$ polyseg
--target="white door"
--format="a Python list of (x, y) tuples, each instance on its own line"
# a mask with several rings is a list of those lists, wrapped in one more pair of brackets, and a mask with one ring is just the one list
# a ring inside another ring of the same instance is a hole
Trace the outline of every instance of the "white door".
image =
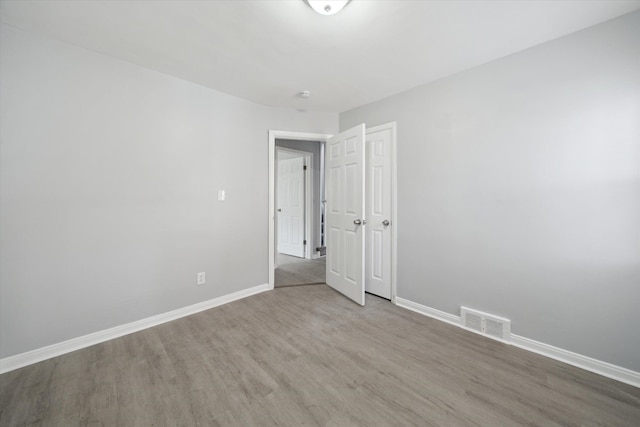
[(392, 185), (391, 181), (392, 173), (391, 169), (394, 132), (394, 123), (367, 129), (366, 134), (366, 154), (367, 162), (365, 187), (366, 191), (366, 214), (367, 224), (365, 229), (366, 234), (365, 285), (366, 292), (391, 300), (391, 271), (392, 267), (391, 256), (391, 240), (393, 223), (392, 218)]
[(304, 195), (304, 157), (278, 160), (277, 167), (278, 171), (277, 180), (278, 185), (276, 202), (278, 223), (277, 228), (277, 249), (279, 253), (300, 257), (304, 257), (305, 202)]
[(326, 244), (327, 248), (326, 271), (326, 280), (327, 284), (359, 304), (364, 306), (364, 215), (364, 149), (365, 125), (361, 124), (329, 139), (326, 144), (326, 164), (325, 183), (327, 203), (326, 208)]

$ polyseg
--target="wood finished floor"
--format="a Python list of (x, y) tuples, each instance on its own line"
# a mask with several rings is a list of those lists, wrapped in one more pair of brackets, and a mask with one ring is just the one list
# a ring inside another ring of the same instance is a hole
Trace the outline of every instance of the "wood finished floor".
[(312, 284), (325, 283), (326, 277), (326, 268), (325, 257), (314, 259), (306, 259), (289, 256), (282, 254), (277, 254), (278, 258), (278, 267), (275, 271), (275, 287), (292, 286), (308, 284)]
[(5, 426), (35, 425), (50, 426), (218, 426), (275, 426), (401, 426), (505, 426), (528, 425), (638, 426), (640, 419), (640, 389), (632, 387), (465, 331), (392, 305), (388, 301), (367, 295), (366, 307), (359, 307), (325, 285), (281, 288), (23, 368), (0, 376), (0, 425)]

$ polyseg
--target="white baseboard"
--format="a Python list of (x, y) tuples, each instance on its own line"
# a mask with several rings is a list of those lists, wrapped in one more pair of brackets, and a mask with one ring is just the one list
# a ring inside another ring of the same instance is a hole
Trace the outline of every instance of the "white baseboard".
[(640, 372), (634, 371), (576, 353), (523, 337), (512, 333), (511, 337), (513, 345), (539, 354), (601, 375), (633, 386), (640, 388)]
[(197, 313), (214, 307), (222, 305), (253, 295), (269, 290), (269, 284), (263, 284), (185, 307), (122, 325), (37, 349), (16, 355), (0, 359), (0, 374), (87, 347), (126, 335), (164, 323)]
[(412, 301), (401, 298), (396, 296), (395, 301), (398, 306), (405, 308), (410, 310), (442, 321), (457, 326), (461, 327), (461, 320), (460, 316), (453, 315), (433, 308), (416, 303)]
[[(556, 347), (521, 336), (515, 334), (511, 334), (511, 345), (548, 357), (603, 376), (640, 388), (640, 372), (634, 371), (576, 353)], [(454, 315), (398, 297), (396, 297), (396, 305), (435, 319), (454, 325), (466, 330), (462, 325), (461, 317)]]

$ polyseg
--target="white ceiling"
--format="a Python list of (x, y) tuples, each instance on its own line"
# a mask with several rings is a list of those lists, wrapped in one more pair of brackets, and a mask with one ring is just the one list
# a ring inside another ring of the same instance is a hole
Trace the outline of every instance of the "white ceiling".
[[(0, 7), (1, 21), (14, 26), (47, 34), (55, 38), (262, 104), (301, 109), (341, 112), (588, 27), (640, 8), (640, 0), (544, 0), (454, 1), (354, 0), (339, 14), (328, 17), (317, 14), (301, 0), (136, 1), (58, 0), (30, 1), (1, 0)], [(310, 90), (313, 96), (306, 100), (295, 95), (302, 90)]]

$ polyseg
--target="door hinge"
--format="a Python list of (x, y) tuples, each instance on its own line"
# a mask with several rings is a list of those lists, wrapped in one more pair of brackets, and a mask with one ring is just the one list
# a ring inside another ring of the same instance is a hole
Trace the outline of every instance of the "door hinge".
[(303, 240), (303, 245), (307, 245), (307, 241), (305, 240)]
[(303, 170), (307, 171), (305, 170), (307, 170), (307, 166), (305, 165), (303, 166)]

